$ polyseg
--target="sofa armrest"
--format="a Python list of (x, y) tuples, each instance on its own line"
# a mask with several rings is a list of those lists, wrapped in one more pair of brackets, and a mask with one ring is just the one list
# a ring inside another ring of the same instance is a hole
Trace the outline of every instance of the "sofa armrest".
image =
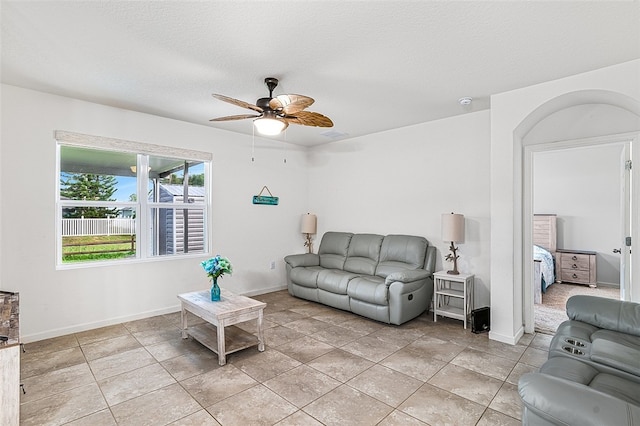
[(305, 254), (299, 254), (289, 255), (284, 258), (284, 261), (292, 268), (298, 267), (319, 266), (320, 262), (318, 261), (320, 260), (318, 255), (313, 253), (307, 253)]
[(640, 304), (638, 303), (602, 298), (593, 296), (577, 295), (569, 298), (566, 305), (567, 314), (570, 319), (583, 322), (601, 328), (616, 331), (637, 336), (640, 336)]
[(399, 282), (408, 283), (416, 281), (420, 281), (428, 278), (431, 276), (431, 272), (419, 269), (417, 270), (408, 270), (395, 272), (390, 274), (386, 277), (385, 282), (388, 286), (389, 285), (394, 282)]
[(427, 271), (419, 269), (420, 270), (410, 270), (395, 272), (386, 277), (385, 282), (387, 288), (400, 287), (395, 290), (399, 294), (405, 294), (414, 292), (424, 286), (427, 279), (431, 277), (431, 274)]
[(592, 425), (627, 425), (640, 424), (640, 408), (621, 399), (602, 393), (587, 386), (560, 378), (541, 373), (527, 373), (519, 379), (518, 391), (524, 405), (522, 421), (524, 425), (535, 424), (567, 425), (571, 424), (587, 426)]

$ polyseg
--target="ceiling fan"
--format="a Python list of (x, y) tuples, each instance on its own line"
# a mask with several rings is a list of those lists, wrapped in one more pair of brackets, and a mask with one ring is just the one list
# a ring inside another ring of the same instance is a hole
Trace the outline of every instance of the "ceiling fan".
[(278, 79), (271, 77), (265, 78), (265, 83), (269, 91), (269, 97), (261, 98), (257, 100), (255, 105), (219, 94), (213, 94), (213, 98), (255, 111), (260, 114), (247, 114), (228, 116), (210, 119), (210, 121), (228, 121), (254, 118), (254, 125), (260, 134), (271, 135), (276, 135), (286, 129), (290, 123), (308, 126), (323, 127), (333, 127), (333, 122), (327, 117), (317, 112), (303, 111), (314, 103), (314, 99), (306, 96), (294, 94), (284, 94), (273, 97), (273, 90), (278, 86)]

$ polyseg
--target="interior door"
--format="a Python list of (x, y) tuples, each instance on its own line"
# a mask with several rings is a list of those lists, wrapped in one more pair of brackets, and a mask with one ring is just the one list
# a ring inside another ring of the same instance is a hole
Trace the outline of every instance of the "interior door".
[(632, 146), (631, 141), (625, 143), (622, 155), (622, 180), (623, 184), (621, 202), (621, 222), (622, 226), (621, 233), (621, 248), (613, 250), (619, 250), (620, 254), (620, 300), (628, 300), (628, 291), (631, 281), (631, 230), (632, 184), (631, 172), (632, 168)]

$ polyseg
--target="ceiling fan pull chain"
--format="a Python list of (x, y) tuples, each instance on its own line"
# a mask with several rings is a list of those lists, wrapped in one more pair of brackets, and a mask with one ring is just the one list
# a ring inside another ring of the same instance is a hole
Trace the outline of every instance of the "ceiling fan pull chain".
[(256, 161), (254, 160), (255, 146), (255, 130), (254, 126), (250, 126), (252, 127), (252, 145), (251, 160), (252, 162)]

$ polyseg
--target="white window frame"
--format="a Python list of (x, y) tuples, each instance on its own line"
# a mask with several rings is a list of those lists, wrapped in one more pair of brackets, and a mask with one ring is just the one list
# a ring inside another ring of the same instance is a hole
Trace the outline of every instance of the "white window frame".
[[(158, 145), (57, 130), (53, 133), (57, 144), (56, 151), (56, 225), (56, 265), (58, 269), (70, 269), (132, 262), (168, 260), (189, 257), (199, 257), (210, 254), (209, 233), (211, 220), (210, 215), (211, 207), (210, 180), (211, 164), (213, 157), (211, 153)], [(72, 146), (93, 149), (122, 152), (137, 154), (137, 202), (116, 202), (65, 200), (60, 200), (60, 146)], [(67, 263), (62, 263), (62, 209), (66, 206), (114, 207), (121, 208), (130, 207), (136, 209), (136, 256), (120, 259)], [(205, 181), (205, 196), (204, 205), (198, 204), (167, 202), (152, 202), (147, 199), (148, 183), (148, 156), (173, 158), (188, 161), (195, 161), (204, 163)], [(149, 247), (149, 230), (151, 209), (172, 209), (195, 209), (203, 211), (204, 223), (203, 237), (204, 241), (204, 251), (196, 253), (177, 253), (166, 255), (153, 254)]]

